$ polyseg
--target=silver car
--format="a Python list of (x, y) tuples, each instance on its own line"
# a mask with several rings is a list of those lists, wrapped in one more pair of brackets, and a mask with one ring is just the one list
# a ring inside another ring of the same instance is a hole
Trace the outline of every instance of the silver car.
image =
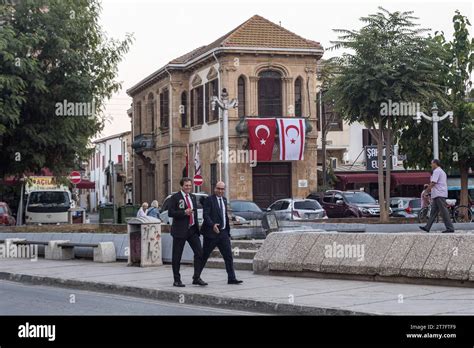
[(326, 212), (316, 200), (310, 199), (291, 199), (282, 199), (275, 202), (268, 207), (266, 211), (270, 211), (274, 212), (278, 220), (293, 220), (316, 219), (328, 219)]

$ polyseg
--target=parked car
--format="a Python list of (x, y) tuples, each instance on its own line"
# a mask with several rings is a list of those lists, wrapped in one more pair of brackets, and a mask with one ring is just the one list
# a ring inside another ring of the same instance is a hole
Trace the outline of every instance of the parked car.
[(390, 206), (392, 210), (392, 216), (397, 217), (414, 218), (418, 217), (418, 214), (421, 209), (421, 199), (414, 197), (394, 197), (390, 199)]
[(347, 191), (329, 190), (325, 192), (322, 201), (322, 206), (326, 211), (329, 218), (341, 218), (352, 217), (356, 218), (363, 217), (376, 217), (380, 216), (380, 207), (378, 201), (364, 191)]
[(4, 225), (11, 226), (16, 225), (16, 220), (11, 211), (7, 203), (3, 202), (0, 202), (0, 225)]
[[(198, 222), (201, 226), (203, 222), (203, 206), (204, 200), (208, 197), (208, 193), (199, 192), (201, 193), (194, 193), (195, 197), (196, 195), (198, 214)], [(164, 201), (160, 210), (160, 218), (164, 224), (172, 224), (172, 218), (168, 216), (168, 207), (169, 199), (172, 195), (168, 195)], [(249, 222), (243, 217), (239, 216), (235, 216), (235, 214), (231, 214), (231, 218), (235, 223), (240, 224), (245, 224)]]
[(315, 219), (327, 219), (326, 212), (316, 200), (308, 199), (291, 199), (282, 199), (275, 202), (268, 207), (266, 211), (270, 211), (274, 212), (278, 220), (292, 220)]
[(229, 202), (233, 215), (237, 217), (238, 216), (243, 218), (247, 220), (262, 220), (264, 212), (261, 208), (259, 208), (257, 204), (252, 201), (244, 200), (233, 200)]

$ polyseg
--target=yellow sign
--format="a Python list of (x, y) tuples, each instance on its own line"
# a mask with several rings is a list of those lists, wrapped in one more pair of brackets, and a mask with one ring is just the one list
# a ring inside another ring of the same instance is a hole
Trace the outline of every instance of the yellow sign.
[(57, 184), (55, 178), (52, 176), (32, 176), (31, 178), (30, 176), (27, 185), (27, 191), (38, 190), (53, 189), (57, 189), (61, 187), (61, 185)]

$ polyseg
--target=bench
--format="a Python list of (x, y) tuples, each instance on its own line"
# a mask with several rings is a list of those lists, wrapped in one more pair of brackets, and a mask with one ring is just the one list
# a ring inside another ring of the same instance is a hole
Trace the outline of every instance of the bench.
[[(93, 261), (105, 263), (106, 262), (116, 262), (116, 253), (115, 246), (113, 242), (85, 243), (65, 241), (50, 241), (53, 242), (57, 242), (52, 246), (51, 253), (52, 259), (56, 256), (62, 257), (59, 259), (72, 259), (75, 255), (74, 251), (74, 247), (93, 247)], [(45, 253), (45, 258), (48, 258)]]

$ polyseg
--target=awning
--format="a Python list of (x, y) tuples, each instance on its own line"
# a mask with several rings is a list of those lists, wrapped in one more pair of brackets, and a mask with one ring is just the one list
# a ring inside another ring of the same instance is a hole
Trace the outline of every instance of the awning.
[(378, 175), (375, 173), (348, 173), (346, 174), (336, 174), (336, 176), (344, 185), (350, 183), (377, 183), (378, 181)]
[(406, 185), (421, 185), (428, 184), (430, 181), (431, 174), (428, 172), (391, 172), (391, 179), (393, 186)]
[(95, 182), (92, 182), (88, 180), (81, 180), (81, 182), (76, 185), (76, 188), (79, 189), (95, 189)]

